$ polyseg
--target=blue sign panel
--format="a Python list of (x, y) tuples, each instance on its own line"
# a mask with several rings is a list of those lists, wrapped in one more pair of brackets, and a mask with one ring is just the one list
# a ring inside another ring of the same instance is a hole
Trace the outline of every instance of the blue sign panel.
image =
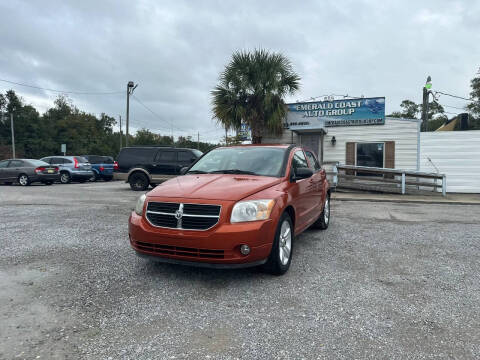
[(343, 126), (378, 125), (384, 125), (385, 121), (385, 97), (377, 97), (375, 98), (345, 99), (343, 100), (321, 101), (287, 104), (288, 110), (285, 127), (291, 130), (310, 130), (321, 129), (326, 127)]

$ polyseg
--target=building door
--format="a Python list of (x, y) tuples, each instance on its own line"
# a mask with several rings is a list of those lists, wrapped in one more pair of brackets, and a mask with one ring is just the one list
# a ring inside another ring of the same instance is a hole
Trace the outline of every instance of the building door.
[(317, 157), (319, 157), (320, 141), (320, 134), (302, 134), (301, 137), (301, 144), (306, 148), (313, 151)]

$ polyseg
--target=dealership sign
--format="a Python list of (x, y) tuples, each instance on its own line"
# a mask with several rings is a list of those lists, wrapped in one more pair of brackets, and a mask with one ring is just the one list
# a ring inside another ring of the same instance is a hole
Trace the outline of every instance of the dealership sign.
[(342, 126), (377, 125), (384, 125), (385, 121), (385, 97), (378, 97), (376, 98), (365, 98), (325, 101), (307, 102), (301, 103), (287, 104), (288, 109), (285, 127), (291, 130), (313, 130), (327, 127)]

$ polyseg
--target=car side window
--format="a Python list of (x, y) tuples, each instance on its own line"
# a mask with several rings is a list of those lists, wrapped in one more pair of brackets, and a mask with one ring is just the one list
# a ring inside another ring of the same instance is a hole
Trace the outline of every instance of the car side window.
[(24, 166), (24, 162), (19, 160), (11, 160), (9, 165), (8, 166), (9, 168), (20, 167)]
[(73, 161), (69, 159), (61, 158), (60, 161), (61, 161), (60, 164), (69, 164), (73, 163)]
[(51, 163), (51, 158), (41, 158), (40, 160), (45, 162), (49, 164)]
[(318, 161), (313, 153), (309, 151), (305, 151), (305, 153), (308, 159), (309, 163), (311, 169), (315, 172), (319, 171), (321, 168), (321, 167)]
[(172, 162), (176, 160), (175, 152), (173, 151), (160, 151), (158, 154), (157, 152), (156, 161), (168, 162)]
[(292, 160), (292, 171), (295, 175), (297, 172), (296, 170), (299, 168), (308, 168), (308, 164), (304, 154), (303, 151), (299, 150), (295, 152), (293, 157)]
[(193, 159), (195, 159), (195, 155), (187, 151), (179, 151), (178, 154), (178, 161), (183, 162), (189, 162)]
[(6, 161), (0, 161), (0, 168), (6, 168), (8, 166), (9, 160), (4, 160)]
[(62, 158), (58, 158), (52, 157), (54, 158), (50, 158), (50, 164), (62, 164), (64, 163), (64, 159)]

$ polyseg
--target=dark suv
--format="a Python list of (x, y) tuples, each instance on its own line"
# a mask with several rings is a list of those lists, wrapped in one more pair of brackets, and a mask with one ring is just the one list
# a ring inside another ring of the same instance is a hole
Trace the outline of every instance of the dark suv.
[(154, 186), (172, 177), (179, 175), (182, 168), (189, 166), (194, 162), (202, 155), (201, 151), (195, 149), (164, 147), (126, 147), (122, 148), (118, 156), (118, 169), (115, 173), (115, 178), (123, 180), (129, 183), (132, 190), (141, 191), (146, 190), (150, 184)]

